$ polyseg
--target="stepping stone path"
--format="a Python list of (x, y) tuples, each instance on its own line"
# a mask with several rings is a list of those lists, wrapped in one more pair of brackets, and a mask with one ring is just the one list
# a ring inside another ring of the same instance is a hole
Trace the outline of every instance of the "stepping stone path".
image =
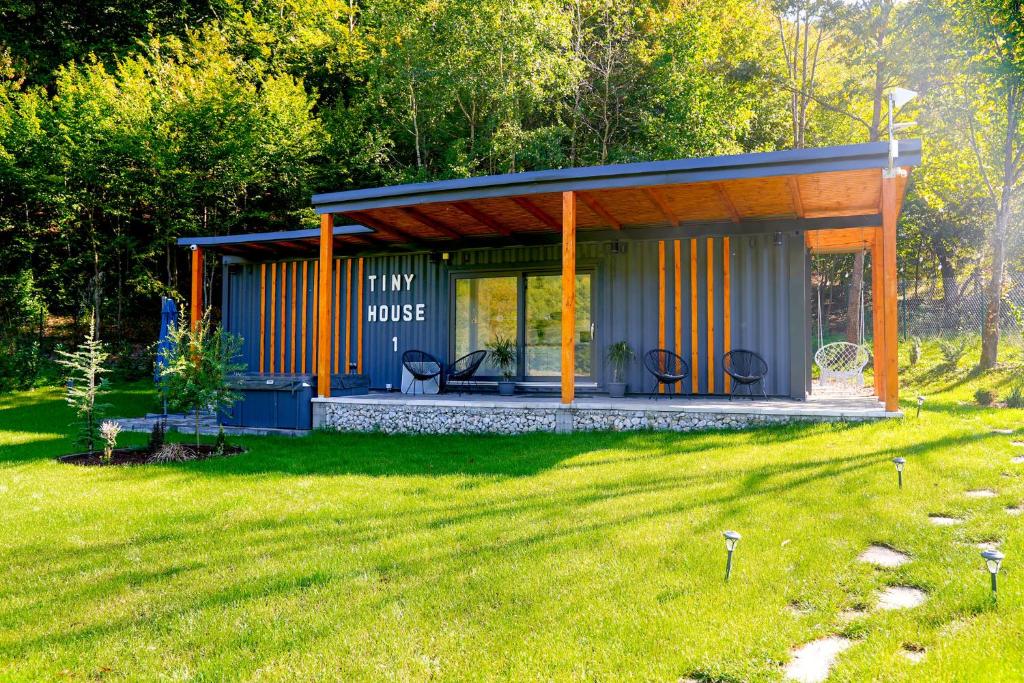
[(916, 607), (924, 603), (927, 598), (927, 594), (923, 591), (919, 589), (907, 586), (891, 586), (886, 588), (879, 593), (879, 600), (877, 606), (879, 610), (887, 610), (908, 609)]
[(963, 523), (964, 520), (957, 518), (940, 515), (929, 515), (929, 521), (933, 524), (939, 526), (951, 526)]
[(1015, 516), (1019, 516), (1024, 511), (1021, 507), (1015, 506), (1008, 506), (1005, 510), (1008, 515)]
[(837, 657), (852, 645), (852, 640), (838, 636), (830, 636), (809, 643), (793, 651), (793, 657), (784, 670), (787, 679), (804, 683), (821, 683), (827, 679), (831, 668), (834, 664)]
[(970, 490), (966, 491), (964, 495), (969, 498), (991, 498), (997, 495), (995, 491), (988, 489), (977, 489), (975, 490)]
[(1010, 435), (1014, 433), (1013, 429), (998, 428), (992, 430), (992, 433), (1002, 435)]
[(872, 545), (857, 557), (859, 561), (872, 564), (880, 567), (891, 568), (898, 567), (909, 562), (911, 558), (906, 554), (886, 546), (880, 545)]

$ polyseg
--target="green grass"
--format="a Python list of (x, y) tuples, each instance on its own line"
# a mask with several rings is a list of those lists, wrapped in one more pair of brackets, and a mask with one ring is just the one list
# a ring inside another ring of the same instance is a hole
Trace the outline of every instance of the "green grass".
[[(906, 419), (858, 426), (798, 426), (733, 433), (548, 435), (473, 438), (319, 434), (305, 439), (245, 438), (243, 456), (188, 464), (123, 468), (81, 468), (55, 463), (51, 457), (71, 451), (67, 411), (55, 389), (0, 398), (0, 679), (400, 679), (632, 679), (673, 681), (685, 676), (726, 681), (778, 681), (792, 646), (838, 632), (856, 639), (833, 671), (833, 680), (1024, 680), (1024, 535), (1021, 518), (1005, 514), (1006, 505), (1024, 503), (1024, 465), (1011, 465), (1012, 440), (989, 429), (1020, 426), (1024, 411), (963, 406), (984, 381), (998, 387), (1014, 373), (929, 372), (930, 356), (911, 372), (929, 397), (925, 412)], [(871, 605), (875, 591), (891, 583), (919, 586), (931, 596), (919, 609), (870, 615), (847, 626), (837, 616), (847, 607)], [(1007, 558), (998, 608), (993, 605), (975, 542), (999, 539)], [(876, 570), (854, 559), (871, 542), (892, 544), (915, 558), (900, 569)], [(116, 395), (117, 412), (144, 413), (153, 399), (148, 386), (138, 384)], [(723, 582), (725, 529), (743, 533), (731, 582)], [(926, 523), (929, 512), (964, 516), (960, 527), (940, 528)], [(906, 643), (928, 648), (924, 662), (913, 665), (898, 654)], [(891, 457), (907, 456), (906, 488), (897, 491)], [(963, 490), (987, 487), (999, 492), (995, 499), (966, 500)]]

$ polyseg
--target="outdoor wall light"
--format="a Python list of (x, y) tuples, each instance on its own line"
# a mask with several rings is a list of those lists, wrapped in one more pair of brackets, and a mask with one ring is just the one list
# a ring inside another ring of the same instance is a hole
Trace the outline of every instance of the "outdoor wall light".
[(774, 235), (774, 240), (773, 242), (776, 247), (781, 247), (783, 244), (782, 232), (776, 232)]
[(1004, 554), (997, 550), (986, 550), (980, 553), (986, 564), (986, 566), (991, 576), (991, 588), (994, 598), (997, 594), (997, 576), (1004, 558)]
[(734, 551), (741, 537), (739, 533), (735, 531), (726, 531), (723, 535), (725, 539), (727, 551), (727, 561), (725, 578), (728, 582), (731, 574), (732, 560)]
[(898, 476), (898, 482), (899, 488), (902, 488), (902, 475), (906, 462), (905, 458), (901, 457), (893, 458), (893, 462), (896, 468)]
[(925, 397), (919, 395), (917, 398), (917, 412), (916, 416), (920, 418), (921, 409), (925, 401)]

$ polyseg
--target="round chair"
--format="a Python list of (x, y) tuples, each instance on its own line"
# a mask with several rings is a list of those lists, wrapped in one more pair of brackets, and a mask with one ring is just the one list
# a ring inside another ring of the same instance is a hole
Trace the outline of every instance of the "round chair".
[(419, 393), (423, 393), (422, 382), (433, 380), (440, 377), (443, 371), (443, 364), (429, 353), (419, 350), (406, 350), (402, 356), (402, 364), (409, 374), (410, 378), (408, 385), (401, 388), (403, 393), (410, 393), (417, 394), (416, 385), (419, 384)]
[(446, 375), (445, 384), (454, 381), (465, 381), (471, 379), (478, 370), (487, 355), (487, 351), (483, 350), (477, 350), (463, 356), (451, 363), (448, 368)]
[(753, 398), (753, 385), (760, 383), (763, 397), (767, 398), (764, 380), (768, 372), (768, 364), (760, 355), (753, 351), (742, 349), (734, 349), (724, 354), (722, 361), (724, 370), (734, 382), (730, 394), (730, 400), (739, 387), (745, 387), (747, 394)]
[(644, 366), (656, 380), (654, 395), (657, 395), (657, 390), (660, 385), (675, 385), (689, 376), (689, 366), (677, 353), (664, 349), (657, 349), (646, 352), (643, 361)]
[(863, 387), (864, 383), (863, 371), (869, 361), (869, 354), (867, 349), (863, 346), (847, 342), (835, 342), (823, 346), (815, 353), (814, 360), (820, 371), (820, 378), (823, 383), (840, 382), (851, 383), (859, 387)]

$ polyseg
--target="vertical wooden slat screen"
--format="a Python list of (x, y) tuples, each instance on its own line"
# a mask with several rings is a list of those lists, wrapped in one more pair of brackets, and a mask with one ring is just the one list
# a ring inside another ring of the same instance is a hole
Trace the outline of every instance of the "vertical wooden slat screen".
[(713, 394), (715, 385), (714, 378), (714, 301), (714, 238), (707, 238), (707, 253), (706, 257), (707, 267), (706, 277), (707, 281), (707, 393)]
[(296, 305), (298, 294), (296, 285), (297, 279), (297, 268), (298, 262), (293, 261), (291, 265), (291, 318), (290, 341), (290, 373), (295, 375), (296, 367)]
[(348, 373), (351, 360), (351, 290), (352, 260), (350, 257), (346, 262), (345, 287), (346, 296), (345, 305), (345, 357), (344, 366), (341, 372)]
[(358, 261), (358, 278), (357, 301), (357, 373), (362, 374), (363, 370), (363, 290), (364, 258), (360, 257)]
[(269, 355), (269, 373), (274, 375), (276, 367), (275, 363), (276, 357), (276, 317), (277, 263), (271, 263), (270, 276), (270, 315), (269, 324), (270, 332)]
[[(723, 350), (723, 354), (731, 351), (731, 284), (730, 280), (731, 260), (730, 237), (723, 237)], [(731, 390), (731, 379), (728, 375), (723, 373), (724, 383), (724, 392), (728, 394)]]
[(340, 260), (333, 261), (334, 269), (334, 303), (333, 307), (334, 317), (334, 343), (333, 347), (334, 359), (333, 369), (335, 374), (339, 372), (340, 358), (340, 284), (341, 264)]
[[(666, 271), (665, 262), (665, 241), (659, 241), (658, 246), (658, 349), (665, 349), (665, 307), (666, 303), (665, 282)], [(665, 385), (658, 381), (658, 393), (664, 393)]]
[[(682, 341), (682, 298), (681, 273), (681, 245), (679, 240), (673, 240), (674, 289), (674, 344), (675, 352), (681, 357), (683, 357)], [(682, 380), (675, 385), (674, 390), (677, 394), (682, 392)]]
[(260, 348), (259, 359), (259, 372), (264, 373), (266, 368), (265, 363), (265, 321), (266, 299), (266, 265), (265, 263), (260, 266), (260, 300), (259, 323)]
[(698, 335), (697, 304), (698, 300), (697, 285), (697, 239), (690, 239), (690, 279), (691, 301), (691, 389), (693, 394), (699, 393), (698, 368), (699, 359), (698, 352)]

